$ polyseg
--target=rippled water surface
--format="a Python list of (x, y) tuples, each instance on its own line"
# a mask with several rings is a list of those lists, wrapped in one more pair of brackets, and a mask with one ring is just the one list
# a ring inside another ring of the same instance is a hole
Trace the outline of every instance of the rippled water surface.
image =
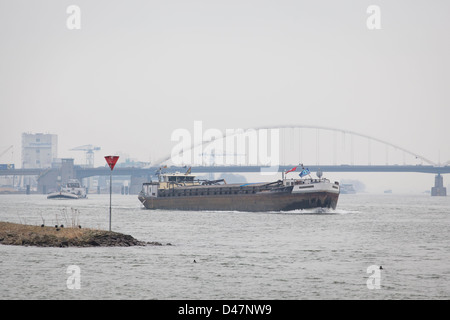
[[(427, 195), (341, 195), (336, 211), (323, 211), (314, 210), (277, 213), (153, 211), (143, 209), (136, 196), (113, 195), (112, 227), (114, 231), (130, 234), (139, 240), (159, 242), (172, 245), (117, 248), (43, 248), (0, 245), (0, 299), (450, 299), (450, 197), (431, 197)], [(71, 224), (76, 223), (86, 227), (109, 229), (109, 195), (91, 195), (85, 200), (48, 200), (44, 195), (0, 195), (0, 220), (37, 225)], [(372, 265), (384, 266), (380, 273), (380, 289), (369, 289), (367, 268)], [(80, 267), (80, 289), (68, 289), (67, 280), (70, 275), (66, 271), (71, 264)]]

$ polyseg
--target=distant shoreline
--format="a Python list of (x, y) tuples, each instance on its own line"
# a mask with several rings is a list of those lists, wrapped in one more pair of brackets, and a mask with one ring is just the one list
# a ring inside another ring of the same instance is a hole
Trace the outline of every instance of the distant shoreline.
[(7, 245), (33, 246), (42, 247), (125, 247), (134, 246), (163, 245), (158, 242), (146, 242), (137, 240), (130, 235), (109, 231), (94, 229), (75, 227), (71, 227), (67, 228), (62, 225), (56, 226), (37, 226), (5, 222), (0, 222), (0, 244)]

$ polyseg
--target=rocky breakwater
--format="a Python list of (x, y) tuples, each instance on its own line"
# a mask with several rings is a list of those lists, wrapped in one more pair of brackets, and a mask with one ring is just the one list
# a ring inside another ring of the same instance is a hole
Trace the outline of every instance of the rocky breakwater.
[(137, 240), (130, 235), (120, 233), (94, 229), (76, 227), (72, 228), (64, 228), (64, 226), (36, 226), (12, 223), (8, 222), (0, 222), (0, 244), (9, 245), (35, 246), (42, 247), (123, 247), (134, 246), (163, 245), (158, 242), (146, 242)]

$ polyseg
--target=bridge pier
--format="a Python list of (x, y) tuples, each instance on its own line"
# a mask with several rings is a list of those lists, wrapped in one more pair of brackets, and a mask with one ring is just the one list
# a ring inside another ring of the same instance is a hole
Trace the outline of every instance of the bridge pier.
[(439, 174), (435, 176), (435, 186), (431, 188), (431, 196), (447, 196), (446, 189), (443, 185), (443, 176), (440, 175), (442, 174)]
[(45, 170), (38, 178), (37, 181), (37, 192), (43, 194), (47, 194), (45, 193), (56, 191), (58, 188), (58, 176), (60, 176), (59, 170), (55, 169)]
[(132, 175), (130, 180), (129, 193), (130, 194), (137, 194), (141, 191), (142, 187), (142, 185), (144, 182), (148, 182), (150, 181), (148, 176), (134, 176)]
[(37, 187), (38, 193), (45, 194), (52, 192), (58, 191), (61, 186), (66, 184), (69, 179), (75, 178), (74, 169), (74, 159), (68, 158), (70, 159), (62, 159), (61, 167), (57, 168), (51, 168), (47, 169), (40, 174), (37, 180), (38, 184)]

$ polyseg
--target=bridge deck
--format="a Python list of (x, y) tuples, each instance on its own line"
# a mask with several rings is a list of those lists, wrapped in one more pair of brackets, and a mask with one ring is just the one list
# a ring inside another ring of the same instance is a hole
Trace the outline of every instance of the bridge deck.
[[(450, 166), (445, 166), (439, 167), (428, 165), (337, 165), (314, 165), (308, 167), (312, 173), (320, 168), (324, 172), (388, 172), (392, 173), (399, 172), (412, 172), (417, 173), (440, 174), (450, 173)], [(192, 168), (192, 173), (223, 173), (221, 172), (231, 173), (260, 172), (262, 166), (198, 166)], [(118, 167), (113, 170), (113, 175), (126, 175), (135, 176), (154, 175), (158, 168), (156, 167), (145, 168), (123, 167)], [(93, 168), (82, 168), (75, 166), (74, 173), (78, 179), (94, 176), (102, 176), (110, 174), (110, 169), (105, 167)], [(31, 175), (38, 176), (49, 169), (12, 169), (10, 170), (0, 170), (0, 176), (12, 176)], [(279, 166), (277, 171), (282, 172), (291, 169), (294, 165), (290, 166)], [(187, 169), (183, 167), (170, 167), (168, 171), (178, 171), (182, 172)]]

